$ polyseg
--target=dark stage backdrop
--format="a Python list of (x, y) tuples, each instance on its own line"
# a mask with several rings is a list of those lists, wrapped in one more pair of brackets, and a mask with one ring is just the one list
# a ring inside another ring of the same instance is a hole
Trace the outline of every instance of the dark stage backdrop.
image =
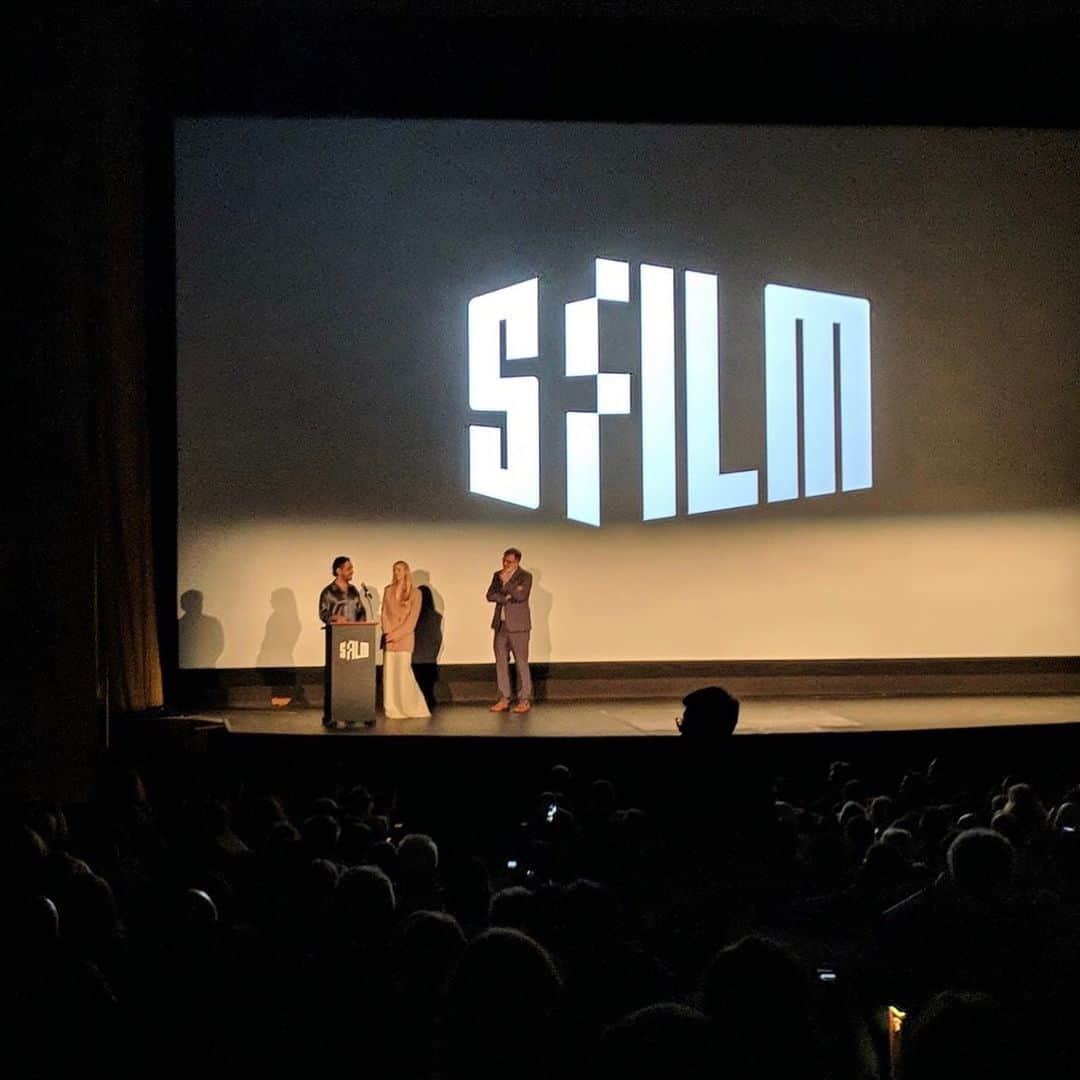
[(567, 660), (1057, 655), (1080, 652), (1077, 377), (1080, 331), (1075, 243), (1080, 227), (1077, 137), (1048, 131), (748, 127), (414, 120), (199, 119), (176, 123), (180, 666), (274, 667), (322, 663), (315, 599), (335, 554), (348, 554), (376, 594), (400, 557), (432, 588), (445, 662), (476, 662), (490, 655), (483, 591), (505, 545), (519, 545), (536, 577), (534, 651), (538, 659)]

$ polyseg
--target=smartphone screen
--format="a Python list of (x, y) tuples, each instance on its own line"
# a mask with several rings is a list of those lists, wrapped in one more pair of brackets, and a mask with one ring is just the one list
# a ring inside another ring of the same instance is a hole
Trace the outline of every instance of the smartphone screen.
[(894, 1005), (888, 1005), (887, 1010), (887, 1021), (889, 1060), (890, 1076), (896, 1078), (899, 1073), (899, 1062), (901, 1047), (901, 1035), (903, 1024), (906, 1018), (907, 1013)]

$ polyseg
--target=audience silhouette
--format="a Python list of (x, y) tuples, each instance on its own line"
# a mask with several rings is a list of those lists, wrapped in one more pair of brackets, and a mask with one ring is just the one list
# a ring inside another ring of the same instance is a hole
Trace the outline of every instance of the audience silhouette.
[[(689, 703), (678, 746), (688, 750), (678, 788), (611, 772), (599, 778), (557, 764), (487, 811), (506, 822), (504, 847), (477, 844), (461, 821), (407, 821), (384, 786), (326, 781), (324, 790), (248, 788), (239, 774), (178, 784), (159, 799), (137, 769), (111, 767), (98, 799), (70, 819), (61, 807), (38, 802), (8, 817), (2, 836), (0, 1009), (30, 1057), (22, 1077), (107, 1067), (112, 1075), (212, 1076), (336, 1074), (345, 1066), (378, 1080), (560, 1080), (575, 1073), (649, 1077), (938, 1079), (1069, 1075), (1079, 1051), (1072, 1011), (1080, 949), (1080, 790), (1029, 772), (998, 779), (942, 759), (886, 777), (839, 760), (814, 781), (758, 776), (720, 750), (736, 716), (721, 698), (709, 695), (706, 719)], [(908, 1015), (896, 1046), (884, 1037), (887, 1004)]]

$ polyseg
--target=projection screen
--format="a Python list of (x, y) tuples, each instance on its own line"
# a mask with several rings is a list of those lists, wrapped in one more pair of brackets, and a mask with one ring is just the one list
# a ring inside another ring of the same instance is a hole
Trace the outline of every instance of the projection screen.
[(316, 598), (342, 553), (376, 599), (395, 559), (407, 560), (441, 616), (441, 663), (481, 663), (492, 656), (485, 588), (504, 548), (516, 545), (534, 576), (532, 657), (540, 661), (1046, 656), (1080, 653), (1078, 450), (1080, 145), (1075, 134), (1055, 131), (740, 127), (446, 120), (191, 118), (175, 124), (178, 460), (178, 607), (181, 667), (292, 667), (323, 663)]

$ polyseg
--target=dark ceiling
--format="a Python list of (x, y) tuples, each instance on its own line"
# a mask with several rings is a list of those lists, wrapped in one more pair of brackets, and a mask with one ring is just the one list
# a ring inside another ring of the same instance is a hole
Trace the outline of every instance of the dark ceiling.
[(701, 16), (702, 3), (501, 3), (461, 0), (456, 3), (198, 3), (175, 0), (143, 8), (151, 90), (158, 105), (174, 113), (212, 112), (283, 114), (451, 115), (636, 120), (1072, 125), (1076, 120), (1075, 59), (1080, 40), (1077, 4), (985, 2), (971, 7), (919, 0), (913, 2), (737, 0), (708, 9), (723, 13)]

